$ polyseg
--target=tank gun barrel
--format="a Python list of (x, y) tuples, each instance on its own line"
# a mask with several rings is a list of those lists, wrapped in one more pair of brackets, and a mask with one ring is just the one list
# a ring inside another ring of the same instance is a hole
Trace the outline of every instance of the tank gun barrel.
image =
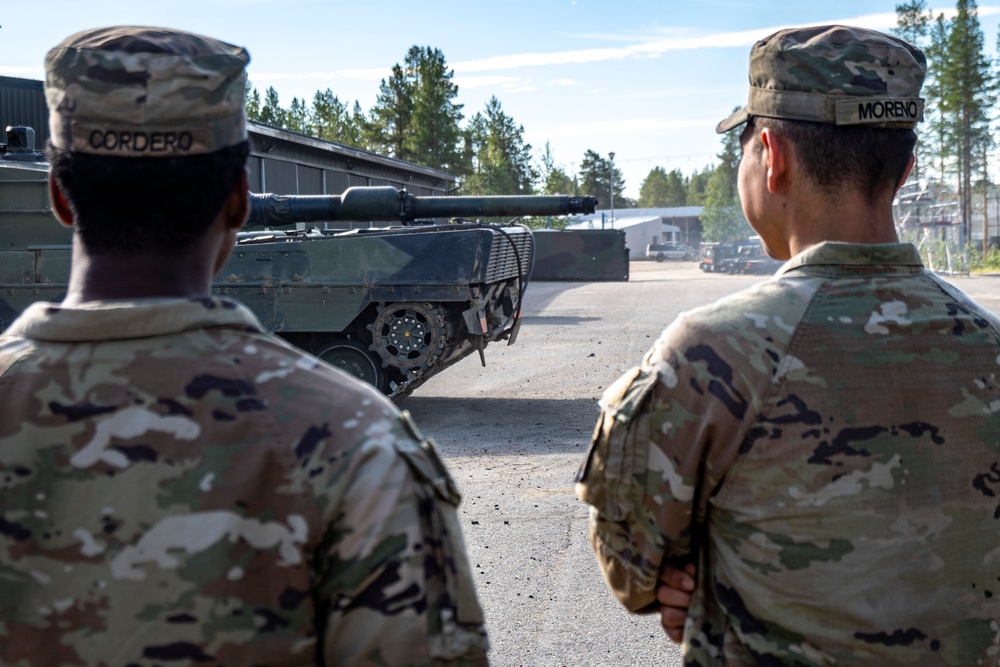
[(250, 214), (245, 227), (280, 226), (303, 222), (363, 221), (382, 221), (405, 222), (422, 219), (461, 217), (504, 217), (589, 214), (593, 213), (598, 202), (594, 197), (561, 195), (489, 196), (416, 196), (390, 186), (349, 188), (341, 195), (298, 195), (250, 194)]

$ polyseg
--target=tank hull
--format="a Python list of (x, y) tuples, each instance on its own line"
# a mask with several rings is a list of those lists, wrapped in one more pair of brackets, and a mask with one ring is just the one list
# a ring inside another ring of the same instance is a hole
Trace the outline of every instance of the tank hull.
[[(242, 232), (232, 255), (213, 283), (213, 292), (245, 302), (269, 331), (374, 385), (394, 399), (405, 396), (429, 378), (468, 355), (478, 352), (485, 366), (484, 350), (489, 343), (516, 340), (520, 306), (533, 261), (533, 237), (526, 227), (463, 222), (452, 224), (411, 224), (333, 232), (302, 225), (296, 230), (270, 229)], [(46, 185), (47, 167), (43, 162), (0, 162), (0, 331), (34, 301), (59, 301), (64, 297), (70, 272), (72, 233), (53, 218)]]

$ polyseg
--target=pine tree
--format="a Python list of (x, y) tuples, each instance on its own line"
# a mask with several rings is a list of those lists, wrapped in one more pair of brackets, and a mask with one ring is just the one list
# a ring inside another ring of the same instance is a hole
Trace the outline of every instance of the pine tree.
[(260, 111), (260, 122), (276, 127), (281, 128), (285, 127), (286, 115), (287, 112), (281, 108), (277, 91), (273, 87), (269, 87), (266, 92), (264, 102)]
[(285, 115), (285, 129), (296, 132), (305, 133), (309, 133), (309, 109), (306, 105), (305, 101), (293, 96), (291, 104)]
[(541, 186), (541, 193), (547, 195), (560, 194), (577, 195), (579, 191), (576, 181), (566, 171), (563, 165), (557, 165), (548, 140), (540, 154), (541, 169), (539, 175)]
[(951, 154), (948, 136), (948, 123), (941, 101), (944, 70), (947, 60), (950, 27), (943, 14), (939, 14), (929, 27), (929, 40), (925, 52), (928, 62), (928, 71), (923, 93), (926, 100), (925, 114), (926, 131), (921, 133), (928, 137), (925, 145), (930, 146), (931, 157), (936, 158), (936, 169), (939, 177), (944, 178), (946, 173), (946, 164)]
[(412, 103), (412, 112), (409, 131), (404, 142), (406, 150), (413, 160), (425, 166), (457, 172), (464, 172), (467, 166), (462, 161), (462, 135), (460, 125), (463, 115), (461, 111), (463, 105), (454, 102), (459, 89), (452, 81), (454, 73), (446, 64), (444, 54), (438, 49), (412, 46), (406, 55), (404, 71), (409, 81)]
[(675, 169), (668, 173), (661, 167), (654, 167), (647, 176), (640, 189), (640, 197), (637, 205), (644, 208), (657, 207), (677, 207), (686, 205), (687, 183), (680, 171)]
[(739, 164), (741, 158), (740, 141), (740, 132), (730, 132), (723, 135), (723, 150), (718, 156), (720, 163), (713, 171), (706, 187), (702, 213), (700, 217), (704, 231), (703, 238), (707, 241), (720, 241), (735, 240), (749, 236), (752, 232), (743, 214), (739, 198), (737, 184)]
[(989, 111), (996, 101), (996, 76), (991, 63), (984, 54), (984, 38), (978, 19), (975, 0), (957, 0), (957, 14), (951, 23), (947, 43), (948, 49), (941, 75), (941, 109), (947, 117), (948, 132), (955, 148), (958, 168), (961, 218), (966, 240), (971, 232), (972, 175), (980, 166), (981, 156), (985, 154), (991, 142)]
[(365, 129), (365, 142), (370, 150), (380, 154), (404, 160), (411, 160), (411, 155), (407, 145), (413, 114), (413, 92), (411, 83), (400, 64), (395, 64), (392, 69), (390, 77), (381, 81), (376, 103), (369, 112), (369, 122)]
[(667, 196), (665, 206), (670, 207), (681, 207), (687, 205), (686, 194), (687, 196), (687, 180), (678, 169), (674, 169), (667, 174)]
[(464, 186), (470, 194), (510, 195), (519, 194), (531, 194), (538, 175), (531, 161), (531, 146), (523, 141), (523, 126), (517, 125), (513, 119), (504, 112), (498, 99), (494, 96), (490, 99), (483, 113), (477, 113), (470, 123), (467, 134), (474, 159), (471, 171)]
[[(909, 43), (921, 49), (926, 49), (928, 36), (930, 32), (931, 14), (927, 9), (925, 0), (912, 0), (905, 3), (896, 5), (897, 27), (891, 31), (897, 36)], [(918, 133), (917, 142), (914, 151), (916, 159), (912, 175), (913, 179), (920, 179), (923, 159), (925, 140), (922, 133)], [(934, 105), (934, 97), (927, 92), (933, 89), (931, 85), (933, 74), (930, 61), (927, 66), (929, 70), (925, 84), (924, 93), (927, 107)], [(929, 116), (930, 109), (925, 107), (925, 117)]]
[(248, 120), (256, 121), (260, 121), (261, 103), (260, 96), (257, 90), (252, 85), (249, 79), (246, 79), (245, 88), (245, 109)]
[(662, 167), (657, 166), (652, 169), (644, 180), (640, 187), (640, 194), (638, 202), (640, 208), (656, 208), (666, 206), (668, 184), (668, 180), (666, 172)]
[[(314, 96), (309, 118), (310, 134), (324, 140), (333, 141), (352, 146), (363, 148), (362, 126), (358, 124), (357, 118), (349, 112), (347, 105), (339, 100), (328, 87), (325, 91), (317, 91)], [(360, 109), (359, 104), (355, 102), (356, 112)]]
[(585, 153), (580, 167), (579, 176), (581, 194), (593, 196), (610, 207), (611, 184), (613, 183), (614, 195), (614, 201), (616, 208), (628, 208), (630, 201), (624, 197), (625, 182), (621, 171), (616, 167), (612, 167), (611, 161), (602, 157), (592, 150), (588, 149)]
[(685, 196), (685, 205), (690, 206), (702, 206), (704, 203), (707, 185), (714, 170), (710, 165), (700, 171), (696, 170), (692, 173), (688, 180), (687, 190)]

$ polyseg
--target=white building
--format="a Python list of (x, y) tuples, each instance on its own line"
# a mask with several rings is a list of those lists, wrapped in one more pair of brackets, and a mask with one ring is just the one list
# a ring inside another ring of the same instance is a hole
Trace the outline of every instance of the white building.
[(677, 242), (697, 248), (701, 237), (701, 224), (698, 218), (702, 211), (702, 206), (684, 207), (636, 209), (616, 209), (613, 221), (609, 211), (599, 211), (592, 215), (581, 217), (578, 222), (567, 226), (568, 229), (620, 229), (625, 231), (625, 242), (633, 259), (644, 257), (647, 245)]

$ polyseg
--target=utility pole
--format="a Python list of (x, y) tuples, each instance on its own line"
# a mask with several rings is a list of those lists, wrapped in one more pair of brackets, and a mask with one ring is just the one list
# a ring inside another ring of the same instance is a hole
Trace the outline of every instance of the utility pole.
[(610, 201), (611, 220), (612, 228), (614, 228), (614, 172), (613, 161), (615, 156), (615, 152), (609, 152), (609, 179)]

